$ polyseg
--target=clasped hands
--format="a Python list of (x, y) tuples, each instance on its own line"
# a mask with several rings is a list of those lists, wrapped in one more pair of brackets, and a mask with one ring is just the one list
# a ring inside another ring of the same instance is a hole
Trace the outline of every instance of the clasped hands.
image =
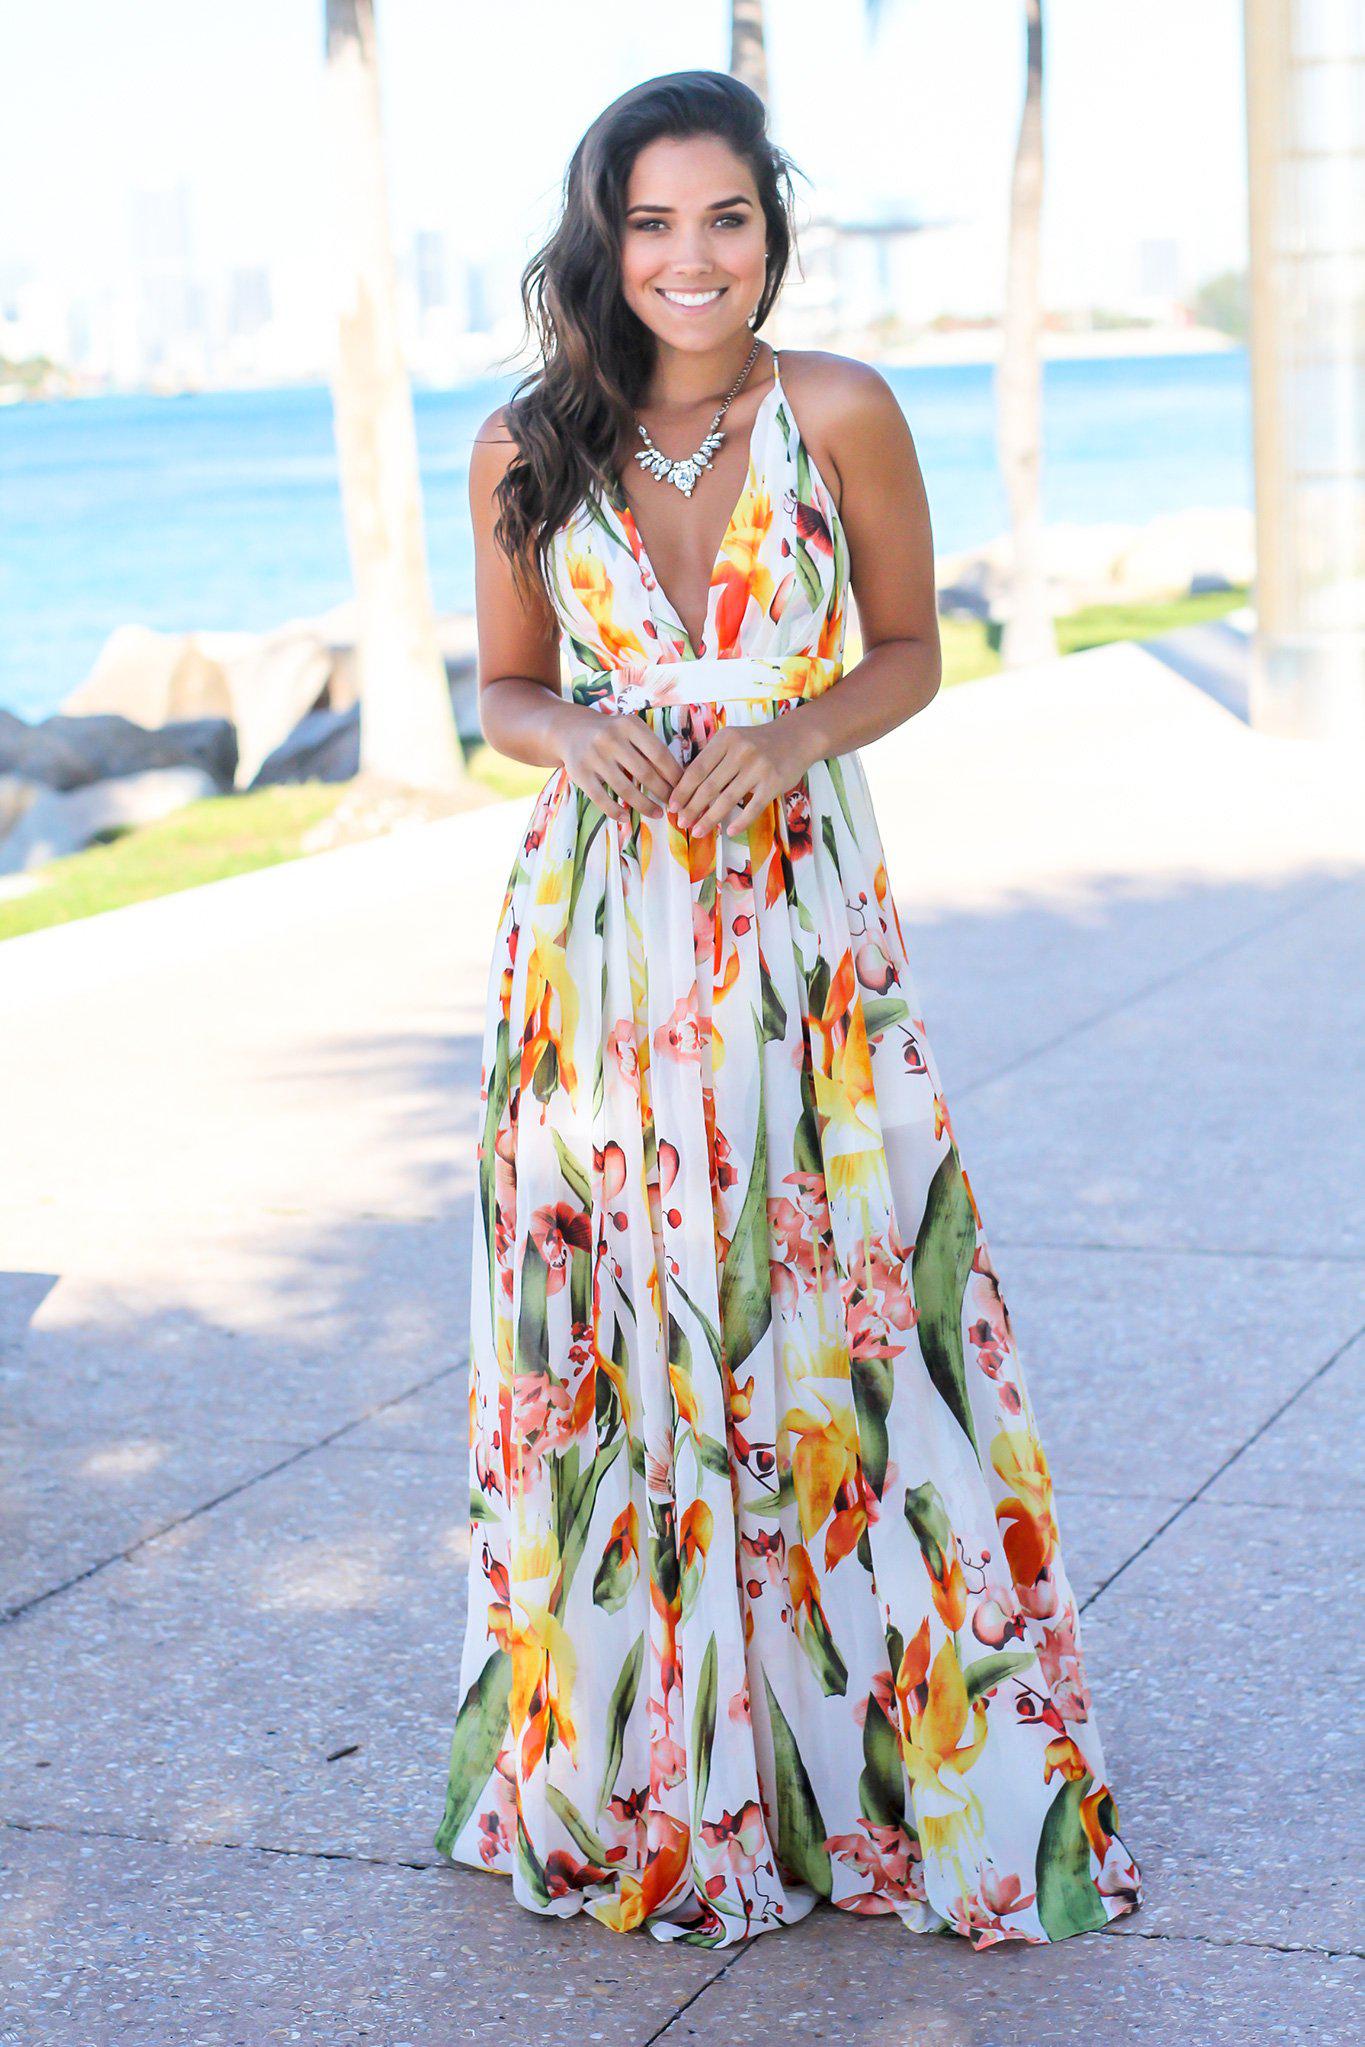
[(801, 742), (799, 712), (793, 711), (754, 726), (720, 726), (684, 767), (653, 728), (635, 713), (605, 713), (583, 706), (564, 746), (564, 765), (572, 780), (609, 815), (626, 820), (631, 809), (656, 817), (666, 809), (675, 824), (699, 837), (718, 828), (740, 832), (747, 829), (770, 803), (797, 784), (812, 762)]

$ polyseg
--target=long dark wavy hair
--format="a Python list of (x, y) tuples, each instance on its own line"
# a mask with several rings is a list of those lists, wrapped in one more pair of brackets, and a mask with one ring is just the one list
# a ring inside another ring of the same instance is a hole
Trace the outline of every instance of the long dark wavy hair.
[(629, 89), (597, 116), (576, 147), (565, 174), (563, 207), (556, 227), (522, 272), (520, 291), (527, 341), (534, 336), (542, 363), (519, 383), (504, 412), (516, 448), (495, 493), (500, 510), (494, 530), (523, 592), (550, 592), (549, 553), (553, 535), (587, 498), (595, 507), (617, 490), (616, 460), (655, 365), (656, 337), (628, 306), (619, 281), (628, 176), (638, 152), (656, 138), (718, 137), (750, 166), (766, 223), (767, 264), (764, 288), (751, 324), (757, 331), (777, 300), (795, 248), (793, 163), (767, 134), (767, 111), (761, 98), (741, 81), (721, 71), (689, 70), (660, 76)]

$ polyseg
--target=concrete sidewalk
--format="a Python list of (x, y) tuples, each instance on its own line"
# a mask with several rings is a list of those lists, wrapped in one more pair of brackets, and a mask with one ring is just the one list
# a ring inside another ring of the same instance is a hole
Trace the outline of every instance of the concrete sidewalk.
[(954, 688), (864, 754), (931, 1041), (1011, 1311), (1056, 1481), (1062, 1541), (1085, 1606), (1087, 1659), (1125, 1837), (1143, 1866), (1149, 1903), (1106, 1935), (987, 1952), (827, 1911), (738, 1950), (702, 1953), (523, 1912), (505, 1880), (443, 1866), (433, 1850), (455, 1705), (466, 1558), (466, 1267), (486, 967), (507, 874), (531, 806), (522, 800), (0, 945), (6, 1164), (0, 1196), (4, 1597), (0, 1650), (0, 2041), (79, 2047), (311, 2042), (765, 2046), (785, 2019), (839, 2047), (1037, 2047), (1040, 2042), (1348, 2042), (1362, 2036), (1357, 1609), (1365, 1343), (1365, 842), (1357, 762), (1263, 735), (1135, 645)]

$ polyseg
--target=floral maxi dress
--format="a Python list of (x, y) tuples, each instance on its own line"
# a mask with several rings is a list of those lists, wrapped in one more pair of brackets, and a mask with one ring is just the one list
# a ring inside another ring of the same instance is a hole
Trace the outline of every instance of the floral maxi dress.
[[(1049, 1942), (1104, 1925), (1141, 1902), (1140, 1873), (1118, 1833), (1041, 1443), (1013, 1334), (919, 1008), (862, 764), (852, 750), (823, 760), (746, 829), (698, 836), (635, 810), (613, 820), (558, 769), (538, 795), (498, 919), (486, 1017), (471, 1302), (469, 1598), (440, 1853), (510, 1878), (517, 1903), (717, 1948), (802, 1919), (818, 1902), (969, 1940)], [(640, 715), (686, 763), (718, 727), (779, 717), (840, 679), (850, 565), (837, 507), (802, 441), (776, 362), (750, 441), (748, 473), (714, 566), (699, 651), (657, 581), (620, 486), (557, 533), (552, 563), (573, 699), (610, 715)]]

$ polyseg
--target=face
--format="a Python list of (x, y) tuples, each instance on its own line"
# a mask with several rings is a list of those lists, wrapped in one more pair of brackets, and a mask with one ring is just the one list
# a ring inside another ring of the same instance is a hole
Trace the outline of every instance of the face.
[(762, 294), (766, 273), (766, 225), (750, 167), (717, 137), (694, 137), (683, 140), (660, 138), (647, 145), (635, 158), (627, 184), (621, 258), (622, 285), (628, 304), (663, 345), (686, 351), (709, 352), (744, 330)]

